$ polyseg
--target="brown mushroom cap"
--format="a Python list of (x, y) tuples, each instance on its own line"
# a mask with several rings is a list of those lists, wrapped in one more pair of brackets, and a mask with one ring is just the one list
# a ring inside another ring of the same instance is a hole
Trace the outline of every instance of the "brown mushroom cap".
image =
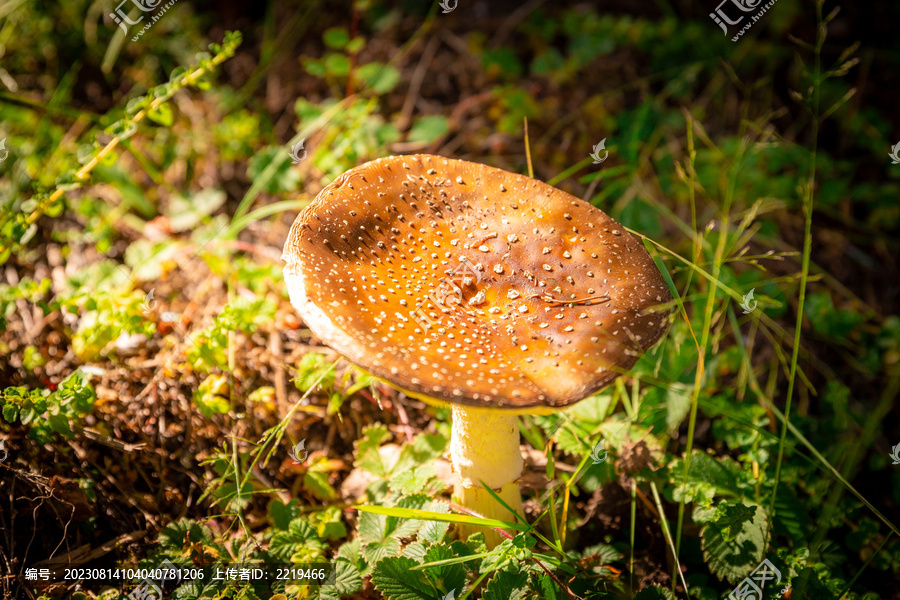
[(517, 409), (541, 406), (562, 407), (582, 399), (611, 382), (661, 337), (668, 325), (666, 311), (647, 310), (672, 299), (666, 285), (643, 244), (603, 212), (577, 198), (534, 179), (475, 163), (427, 155), (380, 158), (348, 171), (327, 186), (295, 220), (284, 248), (285, 276), (292, 302), (314, 334), (348, 359), (376, 375), (418, 395), (470, 406)]

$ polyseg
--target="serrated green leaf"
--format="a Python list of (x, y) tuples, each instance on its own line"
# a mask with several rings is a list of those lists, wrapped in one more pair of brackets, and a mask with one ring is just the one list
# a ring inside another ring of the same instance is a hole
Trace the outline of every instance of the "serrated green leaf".
[(166, 526), (159, 534), (157, 538), (157, 542), (160, 550), (168, 553), (180, 555), (185, 545), (192, 543), (200, 543), (206, 545), (211, 543), (212, 537), (211, 532), (207, 526), (186, 518), (183, 518)]
[(375, 587), (379, 591), (389, 600), (433, 600), (440, 596), (436, 591), (423, 572), (410, 570), (418, 564), (415, 560), (405, 557), (389, 557), (381, 560), (376, 564), (372, 574), (372, 581)]
[(402, 556), (414, 559), (418, 562), (422, 561), (426, 551), (425, 545), (417, 541), (408, 544), (404, 547), (401, 553)]
[(777, 492), (775, 502), (775, 519), (773, 525), (776, 533), (784, 533), (792, 539), (802, 539), (810, 524), (809, 511), (798, 498), (794, 492), (785, 486), (780, 486)]
[(321, 551), (325, 544), (320, 540), (316, 530), (305, 518), (296, 518), (290, 522), (287, 531), (280, 531), (272, 537), (269, 551), (274, 557), (287, 562), (309, 562), (321, 555)]
[(634, 600), (676, 600), (676, 596), (669, 590), (658, 586), (652, 586), (642, 589), (634, 598)]
[(559, 598), (563, 598), (566, 596), (560, 594), (560, 588), (552, 578), (544, 572), (538, 576), (538, 586), (543, 600), (556, 600)]
[[(426, 520), (417, 532), (417, 536), (420, 541), (428, 543), (436, 543), (444, 539), (449, 529), (449, 523), (436, 521)], [(424, 507), (432, 511), (439, 512), (445, 512), (449, 514), (450, 510), (448, 505), (439, 501), (431, 501)]]
[(370, 542), (363, 547), (363, 554), (367, 563), (372, 564), (377, 562), (386, 557), (395, 557), (400, 554), (401, 546), (399, 539), (393, 537), (389, 537), (384, 540), (375, 542)]
[(454, 556), (461, 558), (470, 557), (470, 560), (461, 563), (469, 570), (469, 572), (474, 574), (479, 572), (483, 556), (488, 553), (484, 540), (484, 536), (483, 532), (478, 532), (469, 536), (468, 540), (464, 541), (453, 541), (450, 546)]
[(744, 530), (745, 525), (752, 522), (758, 509), (758, 506), (749, 506), (736, 502), (728, 502), (726, 501), (716, 506), (716, 513), (711, 525), (721, 530), (724, 540), (732, 540)]
[[(422, 520), (413, 518), (400, 518), (396, 516), (388, 516), (385, 525), (385, 529), (388, 534), (398, 537), (409, 537), (415, 534), (423, 524)], [(399, 509), (422, 510), (427, 508), (431, 509), (429, 498), (423, 495), (413, 495), (399, 498), (396, 502), (394, 506)]]
[(527, 576), (521, 569), (517, 563), (511, 563), (505, 568), (497, 572), (490, 580), (482, 596), (483, 600), (523, 600), (529, 592), (527, 582)]
[[(466, 569), (460, 564), (445, 564), (423, 568), (426, 575), (440, 591), (443, 596), (453, 591), (456, 598), (461, 595), (466, 582)], [(454, 557), (452, 548), (442, 543), (435, 543), (428, 548), (421, 562), (428, 563), (450, 559)]]
[(381, 541), (387, 537), (387, 533), (385, 529), (386, 516), (367, 511), (361, 513), (359, 516), (358, 530), (359, 538), (363, 544), (376, 541)]
[(341, 545), (338, 550), (338, 556), (346, 559), (354, 564), (359, 564), (361, 557), (361, 543), (358, 537)]
[(341, 597), (354, 594), (362, 588), (362, 577), (359, 570), (349, 559), (339, 557), (333, 561), (335, 570), (335, 581), (334, 585), (322, 586), (319, 596), (320, 600), (339, 600)]
[(722, 517), (725, 521), (725, 525), (720, 527), (715, 520), (701, 529), (701, 541), (704, 557), (711, 571), (721, 579), (727, 579), (730, 583), (735, 583), (745, 577), (762, 561), (765, 551), (765, 544), (768, 522), (765, 512), (757, 505), (751, 505), (754, 512), (752, 520), (742, 521), (740, 533), (732, 537), (726, 534), (725, 526), (733, 525), (736, 521), (726, 515)]
[(736, 496), (742, 496), (744, 476), (739, 465), (729, 457), (716, 458), (704, 452), (695, 450), (691, 456), (690, 468), (686, 482), (682, 481), (684, 469), (682, 458), (674, 462), (671, 471), (676, 485), (680, 486), (685, 483), (692, 484), (705, 484), (711, 486), (720, 494), (730, 494)]
[(424, 464), (407, 470), (401, 470), (392, 476), (389, 481), (389, 488), (404, 495), (419, 493), (426, 486), (431, 478), (435, 477), (436, 470), (433, 464)]

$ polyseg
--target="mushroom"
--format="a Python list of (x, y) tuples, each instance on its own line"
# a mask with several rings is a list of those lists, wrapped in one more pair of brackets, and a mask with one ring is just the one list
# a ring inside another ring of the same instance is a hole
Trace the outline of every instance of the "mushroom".
[[(381, 158), (347, 171), (326, 187), (295, 219), (284, 249), (284, 274), (292, 304), (315, 336), (354, 363), (411, 396), (430, 402), (452, 404), (451, 460), (458, 479), (454, 495), (459, 504), (488, 518), (515, 520), (481, 485), (490, 486), (516, 513), (523, 513), (518, 481), (524, 464), (519, 447), (518, 414), (544, 414), (565, 408), (604, 387), (629, 368), (661, 337), (668, 325), (667, 310), (660, 306), (672, 298), (648, 252), (624, 227), (588, 203), (534, 179), (476, 163), (428, 155)], [(490, 529), (484, 533), (492, 546), (500, 540)]]

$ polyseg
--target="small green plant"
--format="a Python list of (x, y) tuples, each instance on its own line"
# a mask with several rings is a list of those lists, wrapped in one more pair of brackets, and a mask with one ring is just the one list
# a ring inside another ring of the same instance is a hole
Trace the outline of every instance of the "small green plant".
[(216, 368), (225, 369), (228, 365), (227, 358), (228, 332), (241, 332), (247, 334), (254, 332), (261, 323), (271, 321), (274, 315), (275, 304), (267, 298), (250, 299), (239, 297), (232, 302), (226, 305), (211, 326), (192, 336), (190, 345), (187, 350), (187, 359), (192, 368), (198, 372), (209, 373)]
[(80, 420), (92, 411), (96, 395), (90, 383), (90, 376), (82, 370), (76, 370), (59, 384), (54, 391), (47, 389), (28, 389), (24, 385), (5, 388), (0, 395), (0, 411), (7, 423), (19, 423), (28, 427), (29, 435), (41, 443), (51, 442), (54, 432), (68, 439), (74, 438)]

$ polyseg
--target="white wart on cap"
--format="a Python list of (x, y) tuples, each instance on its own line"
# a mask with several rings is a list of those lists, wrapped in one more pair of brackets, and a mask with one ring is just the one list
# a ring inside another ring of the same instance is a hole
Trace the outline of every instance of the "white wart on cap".
[(562, 407), (578, 401), (606, 385), (627, 369), (662, 336), (668, 325), (667, 312), (656, 307), (672, 300), (664, 281), (642, 243), (602, 211), (577, 198), (531, 178), (475, 163), (427, 155), (380, 158), (348, 171), (327, 186), (295, 220), (284, 248), (285, 277), (292, 303), (316, 336), (354, 363), (406, 390), (436, 399), (469, 406), (518, 409), (540, 406)]

